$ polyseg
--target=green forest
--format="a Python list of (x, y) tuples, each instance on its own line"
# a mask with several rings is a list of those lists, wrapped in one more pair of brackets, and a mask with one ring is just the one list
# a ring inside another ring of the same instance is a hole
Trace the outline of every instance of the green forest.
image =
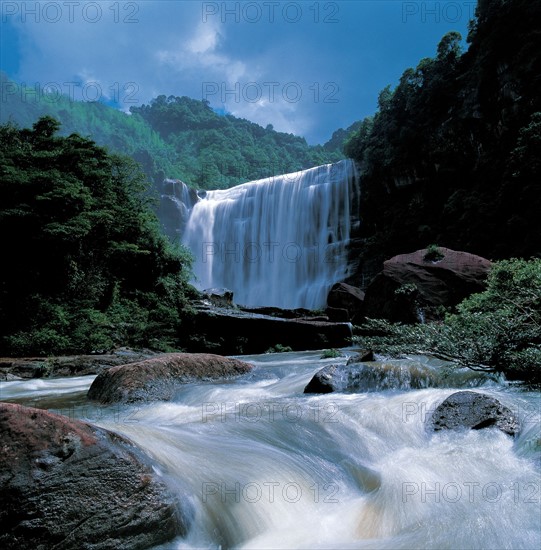
[(304, 169), (342, 159), (341, 147), (343, 140), (334, 140), (323, 146), (309, 146), (304, 138), (275, 131), (270, 124), (265, 128), (248, 120), (216, 113), (207, 102), (183, 97), (159, 95), (147, 105), (130, 108), (131, 114), (127, 114), (101, 102), (75, 101), (68, 96), (12, 82), (4, 73), (0, 73), (0, 83), (3, 93), (0, 123), (12, 122), (22, 127), (30, 127), (40, 116), (49, 115), (61, 122), (61, 135), (67, 135), (76, 132), (113, 152), (130, 156), (138, 162), (147, 176), (157, 186), (166, 178), (180, 179), (190, 186), (201, 189), (227, 188), (248, 181)]
[(439, 43), (435, 57), (422, 59), (415, 68), (406, 69), (394, 90), (389, 86), (379, 93), (379, 108), (374, 116), (365, 119), (349, 137), (345, 146), (346, 155), (358, 161), (362, 169), (362, 192), (360, 245), (354, 252), (363, 256), (367, 269), (396, 254), (425, 247), (432, 243), (458, 250), (465, 250), (492, 259), (541, 256), (541, 93), (541, 3), (524, 0), (479, 0), (475, 21), (470, 22), (467, 51), (462, 52), (461, 37), (457, 32), (447, 33)]
[(162, 233), (149, 201), (148, 184), (138, 165), (130, 158), (111, 154), (91, 141), (76, 134), (58, 137), (59, 123), (51, 117), (42, 117), (29, 129), (21, 129), (9, 124), (0, 126), (0, 164), (1, 168), (0, 203), (0, 231), (3, 236), (3, 267), (0, 279), (0, 353), (9, 355), (52, 354), (101, 351), (128, 344), (165, 350), (177, 347), (183, 316), (190, 310), (188, 301), (193, 290), (189, 284), (191, 258), (183, 249), (172, 245)]

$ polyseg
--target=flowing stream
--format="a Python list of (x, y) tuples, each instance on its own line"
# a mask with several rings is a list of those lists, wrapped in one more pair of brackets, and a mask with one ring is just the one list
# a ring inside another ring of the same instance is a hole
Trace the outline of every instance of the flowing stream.
[(176, 193), (175, 200), (182, 203), (178, 216), (184, 227), (182, 241), (194, 254), (195, 284), (201, 289), (223, 287), (233, 290), (236, 302), (243, 305), (317, 309), (325, 306), (328, 292), (332, 285), (347, 277), (347, 245), (349, 241), (351, 220), (350, 209), (351, 197), (358, 192), (358, 173), (352, 160), (344, 160), (337, 163), (325, 165), (294, 173), (270, 177), (236, 186), (230, 189), (204, 192), (194, 204), (185, 191)]
[[(0, 399), (42, 407), (88, 421), (128, 436), (155, 460), (156, 468), (172, 489), (191, 501), (195, 512), (189, 536), (159, 548), (258, 548), (467, 549), (535, 549), (541, 547), (541, 441), (539, 392), (522, 390), (519, 386), (488, 379), (484, 383), (465, 374), (464, 382), (448, 388), (442, 375), (440, 387), (418, 390), (390, 390), (351, 394), (303, 395), (303, 389), (314, 373), (325, 365), (347, 358), (321, 360), (319, 351), (241, 357), (256, 366), (248, 377), (224, 383), (197, 383), (184, 386), (173, 401), (134, 406), (102, 407), (85, 402), (85, 393), (94, 377), (6, 382), (0, 383)], [(523, 429), (515, 439), (495, 429), (431, 433), (425, 428), (432, 409), (455, 390), (473, 385), (470, 389), (491, 394), (518, 414)], [(427, 367), (444, 372), (441, 362), (424, 358), (412, 358), (402, 363)]]

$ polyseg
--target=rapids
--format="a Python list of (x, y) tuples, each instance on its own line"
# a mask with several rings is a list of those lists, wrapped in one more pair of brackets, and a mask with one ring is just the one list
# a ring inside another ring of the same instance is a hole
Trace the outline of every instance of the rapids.
[[(84, 392), (94, 378), (0, 382), (0, 399), (43, 407), (88, 421), (128, 436), (155, 460), (156, 468), (173, 490), (191, 500), (196, 511), (189, 536), (159, 549), (211, 548), (448, 549), (532, 549), (541, 547), (541, 442), (539, 392), (527, 391), (501, 380), (488, 380), (471, 388), (471, 377), (453, 378), (456, 388), (403, 389), (344, 394), (304, 395), (302, 390), (317, 370), (340, 359), (320, 359), (320, 352), (302, 352), (241, 357), (256, 366), (250, 376), (225, 383), (197, 383), (184, 386), (172, 402), (102, 407), (86, 402)], [(520, 435), (514, 439), (493, 428), (474, 431), (429, 433), (424, 426), (432, 410), (446, 397), (463, 386), (492, 395), (517, 413), (523, 426)], [(414, 356), (400, 364), (441, 369), (441, 362)]]

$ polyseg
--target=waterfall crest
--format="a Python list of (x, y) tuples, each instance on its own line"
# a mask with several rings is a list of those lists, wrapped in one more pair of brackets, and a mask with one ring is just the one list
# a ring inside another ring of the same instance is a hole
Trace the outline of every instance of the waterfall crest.
[(236, 302), (243, 305), (317, 309), (325, 306), (327, 294), (331, 286), (347, 276), (347, 246), (350, 234), (350, 198), (358, 184), (358, 174), (354, 163), (348, 159), (337, 163), (320, 166), (306, 170), (267, 178), (243, 184), (226, 190), (207, 191), (191, 208), (181, 241), (194, 253), (195, 284), (200, 288), (224, 287), (233, 290)]

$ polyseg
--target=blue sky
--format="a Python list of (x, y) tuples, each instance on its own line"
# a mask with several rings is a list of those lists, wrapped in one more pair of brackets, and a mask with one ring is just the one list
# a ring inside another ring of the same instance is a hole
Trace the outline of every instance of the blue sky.
[(1, 5), (1, 67), (12, 79), (34, 88), (36, 84), (87, 101), (100, 99), (127, 111), (131, 105), (147, 103), (158, 94), (185, 96), (208, 100), (212, 106), (263, 125), (272, 124), (275, 129), (304, 136), (312, 144), (325, 142), (336, 129), (347, 126), (375, 111), (378, 92), (388, 84), (395, 85), (403, 71), (425, 57), (434, 55), (439, 41), (447, 31), (456, 30), (466, 37), (468, 20), (473, 16), (475, 1), (414, 2), (398, 0), (300, 1), (248, 1), (204, 2), (193, 0), (99, 1), (3, 1)]

